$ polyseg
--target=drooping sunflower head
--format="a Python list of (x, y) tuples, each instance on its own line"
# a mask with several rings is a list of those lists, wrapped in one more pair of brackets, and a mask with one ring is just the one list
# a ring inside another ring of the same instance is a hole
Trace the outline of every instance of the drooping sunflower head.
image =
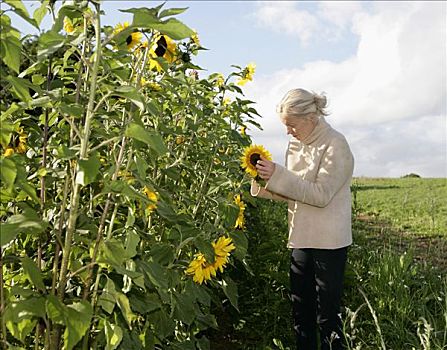
[[(142, 36), (143, 36), (141, 32), (135, 30), (126, 37), (126, 41), (127, 49), (131, 50), (138, 46), (141, 42)], [(127, 21), (123, 23), (118, 23), (115, 27), (113, 34), (116, 35), (121, 32), (128, 27), (129, 27), (129, 23)]]
[(214, 249), (214, 262), (212, 263), (208, 262), (203, 254), (199, 252), (190, 263), (185, 273), (189, 275), (193, 275), (193, 281), (200, 284), (205, 283), (213, 277), (217, 277), (216, 276), (217, 271), (223, 272), (223, 269), (228, 262), (230, 253), (236, 248), (233, 243), (230, 237), (221, 236), (217, 241), (211, 242)]
[(65, 31), (66, 32), (70, 34), (74, 32), (75, 30), (74, 26), (70, 18), (66, 17), (65, 16), (63, 23), (63, 28)]
[(228, 255), (231, 251), (235, 249), (235, 247), (230, 237), (221, 236), (218, 240), (212, 243), (213, 248), (214, 246), (215, 255), (218, 256), (228, 256)]
[(245, 225), (244, 210), (245, 212), (246, 207), (245, 203), (241, 200), (239, 193), (238, 195), (236, 195), (234, 200), (235, 204), (239, 206), (239, 213), (234, 227), (237, 228), (243, 229)]
[(247, 173), (253, 177), (257, 177), (257, 169), (256, 167), (257, 161), (261, 159), (261, 156), (268, 160), (272, 160), (271, 153), (265, 149), (262, 145), (251, 145), (245, 148), (243, 156), (241, 158), (241, 164), (242, 168), (244, 168)]
[(148, 205), (147, 206), (145, 211), (148, 216), (157, 206), (158, 196), (156, 192), (152, 191), (149, 187), (145, 186), (143, 190), (143, 192), (152, 203)]
[(200, 43), (200, 39), (199, 39), (197, 31), (194, 31), (194, 33), (191, 37), (191, 41), (198, 46), (202, 45)]
[(254, 63), (249, 63), (242, 72), (242, 77), (238, 80), (237, 84), (241, 86), (245, 85), (248, 81), (252, 81), (253, 80), (253, 76), (256, 68), (256, 64)]
[(212, 276), (216, 276), (216, 270), (213, 264), (209, 264), (206, 260), (205, 256), (201, 253), (197, 253), (195, 257), (190, 263), (185, 273), (189, 275), (193, 275), (193, 281), (197, 283), (201, 284), (206, 281), (211, 279)]
[(224, 76), (220, 73), (216, 75), (215, 82), (216, 86), (221, 87), (224, 85), (225, 81), (225, 80)]
[(177, 46), (175, 42), (168, 36), (164, 34), (158, 32), (154, 34), (151, 46), (149, 52), (150, 55), (149, 58), (150, 69), (155, 68), (159, 71), (163, 70), (159, 63), (156, 59), (159, 58), (164, 58), (168, 63), (172, 63), (176, 60), (177, 56)]

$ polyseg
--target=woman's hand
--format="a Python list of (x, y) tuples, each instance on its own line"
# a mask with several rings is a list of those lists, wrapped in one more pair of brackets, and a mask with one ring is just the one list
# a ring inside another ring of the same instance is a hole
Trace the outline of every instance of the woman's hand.
[(275, 163), (268, 160), (261, 156), (261, 160), (258, 160), (256, 167), (258, 172), (258, 175), (263, 179), (267, 181), (269, 180), (273, 173), (275, 169)]

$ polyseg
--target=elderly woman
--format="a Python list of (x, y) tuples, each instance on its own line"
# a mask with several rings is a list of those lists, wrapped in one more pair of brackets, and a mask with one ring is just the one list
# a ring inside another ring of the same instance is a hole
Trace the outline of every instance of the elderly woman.
[(323, 116), (327, 116), (325, 109), (327, 102), (326, 97), (301, 89), (293, 89), (284, 96), (277, 109), (281, 122), (287, 127), (287, 133), (291, 135), (286, 154), (286, 167), (281, 166), (261, 157), (256, 166), (260, 177), (266, 181), (264, 188), (255, 181), (252, 182), (251, 195), (274, 200), (283, 200), (288, 202), (288, 211), (289, 233), (288, 246), (291, 250), (290, 280), (294, 327), (298, 349), (309, 350), (317, 349), (317, 328), (320, 333), (321, 350), (334, 350), (343, 348), (344, 340), (340, 310), (340, 304), (345, 266), (347, 257), (347, 247), (352, 243), (351, 226), (351, 201), (350, 186), (353, 170), (353, 157), (345, 137), (329, 125)]

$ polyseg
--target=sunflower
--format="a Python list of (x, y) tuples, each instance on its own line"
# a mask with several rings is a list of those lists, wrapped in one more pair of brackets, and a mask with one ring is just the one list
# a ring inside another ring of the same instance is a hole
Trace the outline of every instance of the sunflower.
[(235, 224), (235, 228), (238, 228), (243, 229), (245, 225), (244, 212), (246, 208), (246, 206), (245, 204), (241, 199), (239, 194), (235, 196), (235, 205), (236, 203), (239, 207), (239, 212), (238, 217)]
[(158, 197), (157, 194), (146, 186), (145, 186), (143, 190), (143, 192), (152, 203), (147, 206), (145, 211), (146, 215), (150, 215), (150, 214), (157, 206)]
[(21, 142), (20, 141), (15, 150), (15, 151), (20, 154), (21, 154), (25, 153), (27, 149), (26, 144), (27, 143)]
[(158, 63), (157, 58), (164, 58), (168, 63), (172, 63), (176, 60), (177, 56), (177, 46), (175, 42), (168, 36), (158, 32), (154, 34), (153, 41), (149, 51), (149, 67), (151, 70), (155, 68), (160, 73), (163, 69), (159, 62)]
[(191, 41), (198, 46), (200, 46), (200, 40), (198, 36), (198, 34), (195, 30), (194, 33), (191, 37)]
[(231, 238), (222, 236), (216, 241), (218, 242), (213, 242), (212, 245), (214, 249), (215, 255), (215, 260), (213, 264), (216, 270), (221, 270), (219, 271), (223, 272), (223, 268), (227, 264), (230, 253), (236, 248), (233, 243)]
[(253, 63), (251, 63), (247, 65), (247, 66), (243, 71), (243, 76), (238, 80), (237, 84), (241, 86), (245, 85), (248, 81), (252, 81), (253, 80), (253, 76), (256, 68), (256, 65)]
[(216, 276), (216, 270), (213, 264), (208, 264), (203, 254), (200, 253), (195, 256), (194, 260), (190, 263), (188, 268), (186, 271), (187, 274), (194, 275), (193, 281), (201, 284), (205, 281), (210, 280), (212, 276)]
[(216, 78), (216, 85), (219, 87), (223, 86), (225, 82), (224, 77), (223, 75), (219, 73)]
[(156, 82), (148, 82), (147, 85), (150, 89), (150, 90), (155, 91), (161, 91), (162, 89), (162, 87)]
[(8, 157), (12, 155), (13, 153), (14, 155), (14, 149), (12, 147), (8, 146), (5, 150), (3, 154), (4, 157)]
[(257, 161), (261, 159), (261, 156), (268, 160), (272, 160), (271, 153), (265, 149), (262, 145), (251, 145), (246, 147), (243, 155), (240, 159), (242, 168), (249, 174), (253, 177), (257, 177), (257, 172), (256, 165)]
[(69, 34), (73, 33), (75, 30), (73, 23), (70, 18), (66, 17), (65, 16), (63, 23), (63, 29)]
[(243, 137), (244, 136), (248, 135), (246, 133), (246, 126), (244, 125), (243, 126), (242, 125), (240, 129), (240, 133)]
[[(142, 38), (142, 33), (138, 31), (133, 31), (126, 39), (127, 50), (131, 50), (138, 46), (139, 46), (140, 43)], [(129, 23), (127, 21), (123, 23), (118, 23), (115, 27), (113, 34), (116, 35), (128, 27), (129, 27)]]
[(235, 249), (234, 245), (231, 238), (227, 237), (220, 237), (217, 241), (213, 242), (212, 245), (214, 249), (215, 259), (213, 263), (207, 263), (205, 256), (201, 253), (196, 254), (194, 260), (189, 263), (188, 269), (184, 272), (190, 275), (194, 275), (193, 280), (195, 282), (202, 284), (203, 282), (211, 279), (211, 277), (215, 277), (217, 271), (223, 272), (223, 269), (228, 262), (228, 258), (231, 251)]
[(131, 172), (127, 170), (120, 170), (118, 173), (118, 177), (121, 178), (129, 184), (134, 184), (135, 182), (135, 178)]
[(22, 154), (26, 152), (27, 148), (26, 144), (28, 136), (25, 132), (24, 132), (22, 127), (21, 126), (18, 130), (19, 138), (18, 136), (18, 141), (19, 141), (15, 149), (16, 152)]

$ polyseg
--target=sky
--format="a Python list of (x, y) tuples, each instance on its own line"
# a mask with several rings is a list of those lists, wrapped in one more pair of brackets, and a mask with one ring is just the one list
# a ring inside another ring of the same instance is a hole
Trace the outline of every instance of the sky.
[[(442, 1), (269, 1), (166, 1), (165, 8), (188, 7), (187, 11), (176, 17), (198, 32), (202, 45), (208, 49), (195, 58), (195, 63), (204, 68), (199, 75), (204, 76), (217, 71), (228, 75), (233, 69), (231, 65), (245, 66), (253, 61), (256, 65), (254, 80), (244, 86), (245, 98), (255, 102), (254, 106), (262, 117), (258, 121), (264, 130), (254, 128), (247, 130), (255, 144), (262, 144), (272, 153), (274, 161), (284, 165), (284, 156), (289, 138), (275, 111), (277, 104), (288, 90), (299, 87), (327, 95), (330, 114), (326, 119), (334, 128), (344, 134), (349, 143), (355, 159), (354, 176), (381, 177), (399, 177), (413, 172), (423, 177), (447, 177), (447, 128), (446, 124), (447, 94), (447, 47), (447, 4)], [(131, 15), (117, 10), (134, 7), (153, 7), (163, 3), (158, 1), (129, 1), (105, 0), (102, 5), (105, 15), (102, 19), (103, 25), (113, 25), (131, 19)], [(13, 17), (13, 23), (24, 33), (34, 32), (32, 27)], [(23, 1), (31, 12), (38, 6), (33, 0)], [(50, 25), (44, 21), (41, 26), (42, 31)]]

